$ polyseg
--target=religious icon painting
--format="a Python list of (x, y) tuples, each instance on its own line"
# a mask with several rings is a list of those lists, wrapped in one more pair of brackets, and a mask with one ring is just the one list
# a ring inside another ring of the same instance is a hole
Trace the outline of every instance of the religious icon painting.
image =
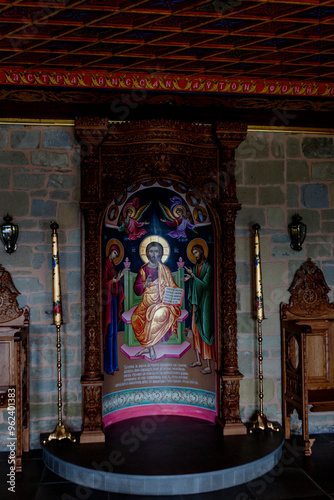
[(110, 239), (106, 246), (106, 256), (102, 280), (103, 327), (104, 363), (104, 369), (107, 374), (114, 374), (114, 372), (119, 370), (118, 365), (117, 333), (121, 318), (121, 314), (124, 298), (124, 293), (121, 280), (124, 274), (124, 270), (118, 272), (117, 268), (123, 259), (124, 255), (124, 251), (122, 243), (116, 239)]
[(206, 209), (202, 206), (198, 206), (198, 207), (194, 209), (193, 216), (194, 214), (194, 220), (198, 223), (203, 223), (206, 221), (207, 217), (207, 213)]
[(102, 232), (102, 280), (104, 367), (105, 375), (103, 404), (105, 425), (124, 418), (134, 411), (139, 415), (166, 412), (196, 416), (214, 421), (216, 414), (216, 369), (215, 245), (215, 231), (210, 211), (199, 194), (185, 185), (166, 179), (158, 181), (149, 180), (130, 186), (122, 200), (111, 200), (106, 209)]

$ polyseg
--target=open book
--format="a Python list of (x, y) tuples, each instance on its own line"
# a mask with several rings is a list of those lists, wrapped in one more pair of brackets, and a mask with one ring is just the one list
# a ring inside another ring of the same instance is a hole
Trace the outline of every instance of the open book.
[(183, 299), (184, 294), (184, 290), (180, 288), (166, 287), (164, 296), (163, 303), (169, 305), (174, 305), (181, 306)]

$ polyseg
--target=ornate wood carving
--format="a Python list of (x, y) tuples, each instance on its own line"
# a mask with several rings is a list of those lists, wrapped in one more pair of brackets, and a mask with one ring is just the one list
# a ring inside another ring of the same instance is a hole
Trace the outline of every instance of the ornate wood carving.
[[(82, 380), (83, 386), (83, 422), (84, 432), (93, 432), (101, 434), (102, 414), (102, 389), (100, 384), (94, 382), (103, 379), (101, 371), (101, 356), (100, 269), (101, 269), (98, 234), (102, 215), (102, 206), (100, 202), (101, 190), (100, 146), (108, 133), (109, 124), (107, 119), (98, 117), (90, 118), (76, 118), (76, 131), (81, 143), (82, 165), (82, 197), (81, 206), (85, 222), (85, 241), (84, 248), (85, 270), (84, 277), (85, 297), (83, 311), (85, 327), (84, 360), (84, 367)], [(85, 381), (91, 381), (91, 385), (85, 385)], [(96, 397), (99, 393), (101, 397)]]
[(81, 206), (85, 221), (85, 333), (83, 387), (83, 412), (85, 433), (96, 432), (101, 428), (102, 416), (102, 402), (98, 383), (102, 380), (101, 365), (101, 305), (100, 284), (101, 264), (100, 259), (101, 237), (100, 232), (102, 217), (111, 199), (117, 197), (129, 186), (141, 180), (165, 178), (187, 183), (205, 200), (212, 213), (216, 228), (217, 239), (217, 300), (219, 312), (217, 325), (218, 335), (218, 370), (225, 375), (219, 410), (226, 423), (241, 424), (239, 408), (239, 381), (242, 377), (238, 371), (237, 354), (236, 281), (235, 258), (235, 218), (240, 206), (236, 200), (234, 148), (246, 137), (246, 126), (228, 122), (218, 124), (216, 131), (212, 126), (166, 120), (148, 120), (110, 124), (105, 119), (77, 119), (78, 136), (85, 142), (82, 170), (82, 199)]
[(334, 312), (334, 303), (329, 302), (328, 294), (331, 290), (326, 283), (322, 271), (309, 258), (299, 269), (296, 273), (292, 284), (289, 289), (291, 296), (289, 301), (289, 305), (284, 306), (283, 314), (289, 313), (297, 316), (308, 317), (320, 317)]
[(330, 290), (325, 280), (322, 272), (309, 258), (297, 271), (289, 290), (291, 296), (288, 304), (281, 304), (283, 357), (282, 355), (283, 376), (282, 384), (283, 388), (283, 418), (286, 438), (290, 438), (290, 416), (295, 408), (301, 421), (302, 419), (302, 428), (303, 444), (305, 455), (312, 455), (311, 447), (314, 440), (309, 440), (309, 426), (308, 405), (312, 405), (311, 411), (332, 411), (334, 407), (333, 397), (334, 391), (334, 371), (331, 365), (333, 357), (334, 347), (333, 336), (334, 304), (329, 302), (328, 294)]
[(222, 250), (222, 262), (220, 287), (223, 304), (221, 311), (221, 319), (223, 327), (223, 351), (222, 355), (223, 361), (222, 374), (227, 375), (236, 376), (240, 375), (238, 368), (237, 341), (237, 309), (236, 286), (235, 249), (235, 223), (237, 211), (241, 206), (236, 206), (232, 207), (221, 204), (220, 209), (221, 218), (224, 222), (222, 225), (222, 239), (224, 243)]
[[(334, 103), (331, 98), (301, 97), (294, 99), (290, 96), (267, 96), (236, 94), (232, 96), (216, 95), (195, 96), (190, 94), (178, 94), (155, 93), (146, 95), (143, 105), (156, 107), (157, 105), (178, 106), (183, 110), (187, 108), (200, 109), (202, 114), (205, 109), (216, 110), (220, 115), (223, 109), (234, 109), (252, 110), (256, 109), (271, 110), (275, 109), (283, 110), (280, 116), (278, 113), (274, 125), (286, 125), (286, 111), (309, 110), (330, 113), (334, 108)], [(10, 103), (12, 108), (14, 103), (56, 103), (71, 104), (71, 110), (74, 104), (81, 107), (86, 104), (108, 104), (118, 102), (121, 113), (125, 91), (117, 92), (99, 90), (99, 92), (86, 88), (82, 90), (68, 88), (56, 91), (51, 88), (44, 89), (36, 88), (23, 89), (6, 87), (0, 89), (0, 101)], [(139, 107), (141, 103), (138, 100), (134, 103)], [(315, 121), (310, 122), (312, 127)]]
[(16, 288), (12, 280), (10, 273), (4, 269), (4, 268), (0, 263), (0, 324), (19, 318), (23, 314), (24, 310), (20, 309), (16, 297), (21, 294)]
[(82, 176), (83, 181), (82, 186), (82, 201), (89, 199), (90, 202), (99, 198), (101, 181), (100, 178), (100, 166), (99, 147), (108, 133), (109, 124), (107, 118), (89, 118), (76, 118), (76, 132), (81, 142)]
[(221, 293), (224, 305), (222, 309), (223, 339), (223, 375), (239, 376), (237, 353), (237, 310), (236, 287), (235, 246), (235, 224), (237, 213), (241, 206), (238, 202), (236, 194), (235, 167), (235, 150), (242, 141), (246, 138), (247, 130), (247, 125), (243, 123), (229, 122), (222, 122), (217, 124), (217, 137), (221, 145), (220, 164), (220, 177), (223, 181), (221, 184), (221, 202), (219, 208), (219, 212), (221, 221), (223, 245), (222, 250), (221, 288)]
[(97, 245), (97, 229), (100, 223), (102, 215), (102, 205), (99, 203), (92, 203), (89, 208), (83, 201), (82, 207), (85, 223), (85, 271), (84, 275), (85, 289), (85, 302), (84, 306), (85, 330), (84, 363), (84, 369), (83, 380), (97, 380), (101, 379), (101, 324), (100, 304), (99, 297), (101, 288), (100, 275), (101, 267), (99, 247)]
[(102, 423), (102, 413), (100, 409), (102, 406), (102, 384), (87, 383), (83, 385), (83, 426), (84, 432), (95, 432), (101, 429)]
[[(16, 377), (17, 377), (16, 384), (16, 406), (21, 409), (17, 413), (17, 420), (16, 424), (18, 429), (22, 430), (22, 368), (21, 370), (22, 363), (22, 347), (21, 342), (16, 341), (16, 366), (18, 367)], [(17, 449), (22, 451), (22, 432), (17, 432)], [(22, 472), (22, 452), (17, 458), (16, 462), (17, 470)]]
[(112, 125), (110, 133), (102, 148), (102, 197), (108, 194), (110, 200), (111, 193), (118, 194), (131, 184), (132, 180), (141, 180), (147, 178), (162, 178), (167, 176), (172, 179), (181, 180), (187, 180), (187, 184), (192, 186), (204, 195), (206, 199), (215, 200), (218, 196), (218, 164), (217, 149), (212, 134), (212, 129), (208, 126), (177, 122), (173, 120), (145, 120), (136, 122), (128, 122)]
[(241, 423), (240, 409), (239, 404), (240, 399), (239, 392), (240, 383), (239, 379), (228, 379), (222, 381), (221, 399), (224, 403), (222, 407), (223, 408), (221, 416), (225, 425), (237, 424)]
[[(9, 272), (0, 264), (0, 343), (4, 342), (7, 347), (0, 346), (0, 349), (8, 349), (8, 360), (2, 368), (4, 376), (2, 381), (1, 396), (1, 406), (5, 405), (15, 409), (16, 424), (13, 428), (12, 438), (16, 440), (16, 468), (17, 472), (22, 472), (22, 451), (29, 451), (29, 386), (28, 363), (28, 346), (29, 308), (26, 306), (20, 310), (17, 300), (17, 296), (21, 294), (16, 288)], [(15, 390), (15, 398), (11, 391)], [(15, 403), (12, 402), (14, 397)]]

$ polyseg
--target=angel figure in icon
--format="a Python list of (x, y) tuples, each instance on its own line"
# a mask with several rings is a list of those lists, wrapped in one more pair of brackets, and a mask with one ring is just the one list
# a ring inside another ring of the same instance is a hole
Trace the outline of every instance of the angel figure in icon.
[(118, 228), (118, 232), (126, 232), (129, 240), (135, 240), (141, 237), (148, 232), (142, 227), (151, 223), (148, 221), (140, 222), (140, 220), (151, 204), (151, 202), (139, 208), (139, 198), (134, 198), (132, 202), (128, 203), (124, 206), (122, 215), (120, 218), (120, 225)]
[(159, 219), (163, 222), (166, 223), (168, 227), (176, 228), (167, 233), (170, 237), (177, 239), (180, 239), (187, 242), (187, 237), (186, 230), (189, 229), (196, 233), (195, 225), (191, 223), (187, 217), (187, 213), (185, 208), (182, 204), (182, 199), (176, 196), (169, 199), (172, 203), (170, 208), (167, 207), (159, 202), (159, 204), (166, 218)]

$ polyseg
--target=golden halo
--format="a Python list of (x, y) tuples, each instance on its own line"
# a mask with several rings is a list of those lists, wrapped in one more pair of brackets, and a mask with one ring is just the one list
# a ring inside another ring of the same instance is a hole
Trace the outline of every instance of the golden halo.
[(168, 259), (170, 252), (170, 248), (168, 243), (166, 239), (165, 239), (160, 236), (154, 235), (152, 235), (147, 237), (141, 242), (139, 250), (140, 255), (141, 259), (145, 262), (145, 264), (149, 262), (149, 261), (146, 254), (146, 249), (148, 245), (152, 242), (156, 242), (161, 244), (163, 248), (163, 255), (161, 260), (163, 263)]
[(114, 244), (115, 244), (119, 247), (120, 251), (119, 256), (114, 259), (113, 261), (115, 265), (119, 264), (122, 260), (124, 256), (124, 248), (122, 244), (119, 240), (115, 239), (110, 239), (107, 244), (106, 247), (106, 257), (108, 258), (110, 247)]
[(176, 210), (181, 209), (183, 213), (183, 216), (187, 215), (186, 214), (186, 210), (184, 206), (182, 205), (179, 205), (175, 206), (172, 210), (172, 214), (174, 217), (178, 217), (176, 213)]
[(125, 206), (123, 210), (123, 216), (126, 217), (126, 214), (129, 209), (131, 212), (131, 217), (133, 217), (135, 215), (136, 211), (134, 207), (132, 206), (127, 206), (127, 207)]
[(208, 246), (205, 240), (204, 240), (200, 238), (196, 238), (189, 243), (187, 247), (187, 255), (190, 261), (196, 264), (196, 260), (192, 252), (193, 247), (196, 245), (200, 245), (203, 247), (204, 253), (204, 257), (207, 258), (208, 252)]

